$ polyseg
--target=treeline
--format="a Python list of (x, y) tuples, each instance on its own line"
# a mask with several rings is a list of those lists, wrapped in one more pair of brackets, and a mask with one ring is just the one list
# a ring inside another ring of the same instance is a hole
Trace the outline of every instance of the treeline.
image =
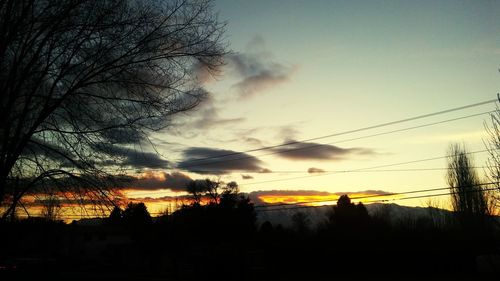
[[(402, 273), (423, 274), (476, 274), (487, 271), (498, 270), (492, 263), (484, 262), (499, 253), (498, 232), (493, 224), (471, 225), (455, 223), (437, 225), (432, 223), (432, 218), (419, 220), (408, 223), (391, 223), (390, 212), (370, 216), (363, 204), (354, 204), (347, 195), (341, 196), (336, 205), (332, 206), (325, 222), (312, 231), (307, 214), (299, 211), (293, 217), (292, 228), (266, 222), (256, 225), (256, 213), (252, 203), (238, 192), (236, 187), (225, 186), (205, 204), (195, 201), (170, 214), (152, 219), (143, 203), (129, 204), (123, 211), (116, 209), (98, 226), (67, 225), (55, 222), (36, 220), (27, 220), (2, 225), (4, 246), (1, 257), (3, 263), (17, 263), (18, 268), (7, 271), (3, 270), (3, 274), (29, 275), (43, 269), (44, 273), (64, 278), (93, 275), (133, 280), (144, 278), (162, 277), (177, 280), (198, 280), (206, 278), (222, 280), (295, 280), (315, 278), (335, 279), (341, 276), (358, 276), (374, 274), (378, 276), (397, 276)], [(33, 264), (19, 263), (19, 258), (33, 260)], [(204, 190), (201, 198), (209, 191)], [(88, 275), (74, 275), (79, 272)]]

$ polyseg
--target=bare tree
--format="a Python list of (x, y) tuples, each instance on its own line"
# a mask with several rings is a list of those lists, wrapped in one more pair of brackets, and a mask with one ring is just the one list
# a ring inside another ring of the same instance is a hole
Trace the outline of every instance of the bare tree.
[(51, 221), (55, 221), (59, 219), (60, 217), (61, 209), (62, 207), (60, 203), (60, 199), (57, 196), (53, 195), (48, 195), (44, 200), (43, 198), (42, 205), (41, 216), (45, 219)]
[(221, 65), (225, 47), (222, 38), (224, 25), (218, 21), (211, 0), (61, 0), (57, 1), (41, 0), (26, 1), (0, 0), (0, 121), (0, 203), (7, 208), (3, 217), (13, 213), (20, 198), (41, 188), (56, 189), (81, 201), (89, 200), (95, 203), (111, 202), (109, 195), (112, 190), (104, 185), (123, 167), (133, 167), (132, 163), (126, 161), (132, 154), (141, 155), (141, 151), (135, 150), (134, 145), (147, 141), (148, 132), (164, 129), (175, 115), (193, 108), (208, 94), (197, 84), (196, 73), (202, 68), (213, 73)]
[(215, 205), (219, 204), (221, 195), (220, 192), (221, 184), (220, 178), (216, 180), (205, 179), (203, 182), (205, 193), (208, 198), (209, 199), (211, 204), (215, 204)]
[(197, 206), (199, 206), (206, 190), (205, 185), (203, 181), (199, 181), (193, 180), (186, 185), (186, 191), (192, 196), (190, 196), (192, 200), (192, 205)]
[(473, 167), (472, 161), (470, 160), (465, 148), (457, 144), (450, 145), (449, 154), (447, 179), (450, 190), (452, 205), (453, 210), (458, 214), (462, 223), (467, 223), (474, 221), (482, 220), (488, 216), (490, 211), (484, 189), (476, 172)]
[[(494, 212), (500, 208), (500, 109), (497, 107), (495, 111), (490, 114), (490, 124), (485, 122), (485, 128), (489, 136), (489, 138), (485, 141), (485, 145), (488, 151), (489, 157), (487, 163), (488, 168), (487, 173), (489, 180), (496, 188), (495, 192), (491, 192), (489, 199), (491, 202), (492, 212)], [(500, 94), (498, 98), (500, 102)]]

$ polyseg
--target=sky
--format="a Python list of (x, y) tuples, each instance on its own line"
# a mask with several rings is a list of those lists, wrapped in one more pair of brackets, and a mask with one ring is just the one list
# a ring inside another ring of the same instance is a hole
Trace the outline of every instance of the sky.
[[(143, 179), (125, 193), (131, 198), (151, 198), (182, 195), (184, 180), (207, 178), (238, 182), (241, 191), (245, 193), (302, 191), (303, 195), (321, 192), (332, 193), (372, 191), (393, 192), (446, 187), (445, 170), (408, 171), (379, 171), (393, 169), (445, 168), (445, 159), (374, 169), (378, 172), (317, 173), (322, 170), (327, 171), (351, 170), (444, 156), (450, 144), (456, 142), (464, 144), (469, 151), (485, 150), (484, 143), (487, 137), (484, 127), (489, 115), (482, 115), (440, 124), (378, 136), (367, 136), (491, 111), (496, 108), (493, 103), (395, 125), (305, 142), (311, 139), (494, 99), (499, 91), (500, 43), (500, 1), (250, 1), (216, 0), (214, 8), (219, 14), (219, 19), (226, 22), (226, 39), (230, 52), (225, 58), (226, 65), (213, 76), (199, 69), (198, 78), (210, 95), (197, 109), (176, 118), (168, 129), (152, 135), (151, 140), (163, 159), (155, 167), (139, 167), (135, 175)], [(220, 159), (211, 159), (212, 163), (195, 167), (192, 160), (282, 144), (296, 140), (293, 145), (235, 155)], [(472, 154), (477, 167), (485, 166), (486, 153)], [(395, 203), (410, 205), (426, 205), (428, 199), (415, 199)], [(317, 149), (301, 149), (312, 144), (319, 144)], [(284, 154), (282, 149), (299, 149)]]

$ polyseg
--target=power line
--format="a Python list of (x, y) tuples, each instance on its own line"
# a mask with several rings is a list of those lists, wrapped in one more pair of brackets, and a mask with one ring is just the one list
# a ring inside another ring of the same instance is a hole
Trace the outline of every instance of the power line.
[[(323, 170), (314, 172), (310, 172), (306, 170), (281, 170), (267, 172), (264, 174), (291, 174), (295, 173), (299, 174), (304, 173), (310, 174), (333, 173), (355, 173), (378, 172), (402, 172), (425, 171), (440, 171), (453, 169), (446, 167), (442, 167), (440, 168), (424, 168), (402, 169), (392, 169), (372, 170), (368, 170), (364, 171), (364, 170), (359, 171), (351, 170)], [(476, 167), (469, 167), (475, 169), (479, 169), (490, 168), (486, 166), (480, 166)], [(244, 174), (262, 174), (262, 172), (244, 172)]]
[[(303, 176), (292, 177), (283, 179), (275, 179), (263, 181), (248, 183), (241, 184), (241, 186), (245, 186), (265, 183), (283, 181), (313, 177), (332, 175), (332, 174), (349, 173), (370, 172), (374, 169), (390, 167), (409, 164), (417, 163), (436, 160), (443, 159), (451, 157), (447, 155), (444, 156), (429, 158), (410, 161), (381, 165), (363, 168), (347, 170), (339, 170), (331, 171), (320, 173), (310, 174)], [(162, 192), (148, 192), (136, 193), (133, 195), (161, 195), (168, 191)], [(464, 154), (472, 154), (488, 152), (488, 150), (478, 150), (480, 151), (467, 152)], [(402, 169), (399, 171), (407, 170), (411, 170), (409, 169)], [(418, 169), (420, 170), (426, 170), (425, 169)], [(381, 172), (384, 170), (380, 170)]]
[[(235, 152), (218, 155), (202, 158), (192, 159), (188, 161), (202, 161), (212, 159), (216, 159), (236, 155), (265, 150), (307, 142), (313, 141), (326, 138), (354, 133), (372, 129), (403, 123), (416, 120), (439, 115), (461, 110), (474, 107), (496, 102), (497, 99), (490, 100), (449, 109), (408, 118), (398, 120), (379, 124), (361, 128), (331, 134), (297, 141), (286, 142), (282, 144), (275, 145), (262, 147), (239, 152)], [(192, 164), (188, 165), (181, 165), (177, 168), (183, 168), (199, 166), (201, 164)]]
[[(284, 203), (265, 205), (255, 205), (254, 208), (267, 208), (259, 211), (260, 212), (306, 208), (321, 207), (319, 206), (312, 206), (304, 205), (302, 204), (321, 203), (325, 203), (339, 200), (337, 199), (330, 200), (314, 200), (291, 203)], [(475, 190), (449, 192), (436, 194), (421, 195), (399, 198), (382, 199), (364, 202), (367, 203), (385, 202), (392, 201), (397, 201), (413, 199), (433, 197), (463, 193), (487, 191), (497, 190), (497, 186), (492, 188), (488, 188)], [(381, 194), (374, 194), (362, 196), (354, 196), (349, 198), (353, 200), (384, 197), (428, 192), (432, 192), (449, 189), (451, 187), (440, 187), (438, 188), (434, 188), (419, 190), (413, 190), (404, 192), (400, 192)], [(63, 215), (58, 217), (63, 219), (80, 218), (107, 218), (107, 215), (97, 215), (93, 216), (89, 214), (82, 215), (78, 215)], [(500, 182), (490, 182), (486, 183), (472, 185), (476, 187), (495, 184), (499, 184)], [(18, 216), (25, 217), (43, 217), (42, 215), (18, 214)], [(151, 215), (156, 215), (163, 214), (162, 212), (152, 212)], [(458, 187), (453, 187), (453, 189), (461, 188), (460, 186)], [(279, 207), (281, 208), (274, 208)]]
[[(409, 164), (437, 160), (447, 158), (451, 156), (440, 156), (442, 157), (437, 157), (415, 160), (411, 161), (394, 163), (363, 168), (349, 170), (329, 172), (325, 173), (318, 174), (314, 174), (303, 176), (293, 177), (282, 179), (276, 179), (250, 183), (244, 184), (245, 186), (272, 182), (285, 181), (296, 179), (300, 179), (304, 178), (324, 176), (329, 175), (341, 173), (347, 173), (360, 171), (376, 169)], [(464, 154), (472, 154), (488, 152), (488, 150), (478, 150), (480, 151), (467, 152)]]
[[(195, 167), (204, 166), (212, 164), (242, 160), (279, 154), (287, 154), (285, 153), (301, 150), (305, 150), (323, 147), (326, 145), (342, 143), (363, 139), (395, 133), (407, 131), (415, 129), (422, 128), (445, 123), (456, 121), (464, 119), (492, 113), (496, 111), (488, 111), (449, 119), (415, 126), (374, 134), (331, 142), (315, 144), (312, 144), (295, 148), (286, 149), (258, 155), (254, 156), (248, 155), (241, 157), (207, 162), (196, 164), (186, 165), (179, 167), (183, 169), (191, 167)], [(216, 170), (212, 171), (208, 170), (190, 170), (190, 172), (199, 173), (213, 173), (220, 172), (220, 170)], [(239, 152), (233, 154), (243, 154), (246, 152)], [(214, 158), (222, 158), (222, 156), (218, 156)], [(199, 161), (197, 160), (188, 160), (191, 161)]]
[[(434, 194), (426, 195), (422, 195), (400, 198), (394, 198), (388, 199), (376, 200), (365, 202), (363, 203), (375, 203), (382, 202), (397, 201), (413, 199), (426, 198), (443, 196), (457, 194), (460, 192), (447, 192), (445, 193)], [(296, 206), (298, 205), (295, 205), (291, 207), (286, 208), (288, 207), (275, 208), (259, 210), (259, 212), (267, 212), (274, 211), (291, 210), (295, 209), (312, 208), (327, 206), (330, 206), (328, 205), (314, 206), (302, 205)], [(498, 190), (496, 187), (494, 188), (488, 188), (479, 190), (475, 190), (465, 191), (465, 193), (475, 192), (488, 191)]]
[[(450, 187), (440, 187), (436, 188), (432, 188), (420, 190), (413, 190), (404, 192), (400, 192), (380, 194), (373, 194), (360, 196), (348, 197), (353, 200), (359, 199), (363, 199), (377, 197), (381, 197), (394, 196), (410, 194), (439, 191), (442, 190), (450, 189)], [(277, 206), (281, 206), (300, 205), (314, 203), (323, 203), (335, 201), (338, 199), (333, 199), (331, 200), (318, 200), (306, 201), (291, 203), (268, 204), (264, 205), (255, 205), (254, 208), (269, 208)], [(473, 186), (482, 186), (494, 184), (498, 184), (500, 182), (489, 182), (487, 183), (477, 184)], [(453, 187), (456, 188), (461, 188), (459, 187)]]
[[(449, 170), (452, 168), (417, 168), (415, 169), (399, 169), (377, 170), (344, 170), (324, 171), (323, 173), (356, 173), (377, 172), (402, 172), (425, 171), (438, 171)], [(148, 195), (162, 195), (164, 192), (142, 192), (138, 193), (134, 193), (133, 196)], [(274, 173), (308, 173), (303, 171), (275, 171)], [(487, 166), (480, 166), (478, 167), (470, 167), (475, 169), (488, 168)], [(305, 178), (311, 176), (316, 176), (316, 174), (312, 174), (314, 175), (301, 176), (301, 178)], [(128, 199), (138, 199), (135, 197), (131, 197)], [(446, 158), (449, 156), (439, 157), (442, 158)], [(483, 150), (478, 152), (484, 152)], [(436, 158), (432, 158), (433, 161)], [(278, 180), (273, 181), (279, 181)], [(369, 168), (364, 168), (367, 169)], [(163, 191), (166, 192), (168, 191)]]

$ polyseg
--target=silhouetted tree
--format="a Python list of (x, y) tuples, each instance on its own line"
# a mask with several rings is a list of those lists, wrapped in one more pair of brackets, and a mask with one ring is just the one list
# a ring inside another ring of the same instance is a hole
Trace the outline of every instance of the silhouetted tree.
[(339, 227), (348, 227), (346, 228), (359, 227), (364, 226), (370, 219), (367, 211), (365, 207), (362, 203), (355, 204), (351, 202), (351, 200), (348, 195), (341, 195), (338, 200), (336, 206), (333, 206), (333, 211), (329, 218), (331, 223)]
[(204, 186), (204, 190), (206, 194), (210, 201), (210, 204), (215, 204), (215, 205), (219, 204), (221, 194), (220, 193), (220, 187), (221, 183), (220, 180), (214, 181), (209, 179), (205, 179), (201, 184), (205, 185)]
[(202, 235), (207, 239), (211, 239), (215, 241), (223, 239), (238, 239), (244, 236), (251, 235), (255, 230), (256, 213), (253, 206), (248, 197), (243, 196), (238, 193), (237, 184), (233, 182), (222, 187), (222, 192), (218, 200), (204, 205), (200, 204), (201, 198), (210, 196), (206, 188), (207, 179), (200, 181), (193, 181), (188, 186), (188, 191), (192, 196), (194, 203), (190, 205), (186, 205), (172, 214), (173, 229), (180, 239), (187, 239), (187, 237), (198, 236)]
[[(488, 151), (489, 157), (487, 162), (488, 170), (488, 177), (489, 181), (494, 183), (492, 185), (496, 187), (496, 192), (490, 191), (486, 199), (490, 201), (489, 203), (491, 207), (497, 211), (500, 206), (500, 108), (497, 106), (496, 110), (489, 115), (491, 119), (489, 124), (485, 122), (485, 127), (487, 132), (489, 136), (485, 143)], [(500, 102), (500, 95), (497, 96)]]
[(199, 206), (201, 202), (201, 200), (206, 190), (205, 185), (203, 181), (198, 181), (192, 180), (194, 181), (189, 182), (186, 187), (186, 191), (191, 195), (192, 201), (192, 205)]
[(43, 199), (42, 201), (42, 205), (41, 216), (45, 219), (51, 221), (55, 221), (59, 219), (60, 214), (62, 206), (61, 206), (59, 198), (55, 195), (50, 195)]
[(473, 164), (464, 148), (458, 144), (450, 145), (448, 156), (448, 165), (449, 169), (447, 175), (447, 179), (450, 190), (452, 205), (453, 209), (458, 215), (462, 223), (467, 224), (471, 223), (471, 221), (476, 221), (483, 220), (487, 217), (489, 208), (488, 207), (483, 188), (476, 172), (473, 168)]
[(238, 185), (236, 182), (232, 181), (223, 186), (223, 189), (220, 200), (220, 205), (223, 207), (231, 207), (235, 206), (238, 200), (239, 194), (239, 190)]
[(188, 183), (186, 190), (191, 196), (194, 205), (200, 205), (203, 198), (209, 199), (209, 204), (215, 205), (234, 206), (240, 198), (238, 198), (239, 194), (238, 184), (235, 182), (230, 182), (224, 185), (224, 183), (218, 180), (203, 179), (205, 180), (195, 180)]
[(126, 208), (123, 212), (123, 220), (124, 224), (131, 226), (136, 226), (147, 225), (151, 223), (152, 219), (144, 203), (140, 202), (141, 203), (129, 203)]
[(122, 221), (122, 209), (117, 206), (115, 206), (111, 212), (108, 219), (108, 223), (111, 225), (119, 225)]
[[(132, 155), (141, 153), (133, 150), (133, 145), (146, 138), (148, 133), (164, 128), (175, 114), (194, 108), (208, 94), (200, 85), (197, 75), (201, 71), (214, 72), (221, 65), (225, 47), (222, 41), (223, 27), (213, 10), (212, 0), (133, 1), (113, 0), (66, 0), (52, 1), (38, 0), (28, 1), (6, 0), (0, 2), (0, 137), (0, 203), (11, 205), (4, 216), (15, 212), (15, 205), (28, 191), (32, 191), (41, 185), (49, 185), (90, 200), (95, 203), (108, 202), (112, 189), (106, 184), (123, 164), (133, 166), (133, 161), (125, 162)], [(16, 178), (22, 179), (21, 184), (14, 183)]]

